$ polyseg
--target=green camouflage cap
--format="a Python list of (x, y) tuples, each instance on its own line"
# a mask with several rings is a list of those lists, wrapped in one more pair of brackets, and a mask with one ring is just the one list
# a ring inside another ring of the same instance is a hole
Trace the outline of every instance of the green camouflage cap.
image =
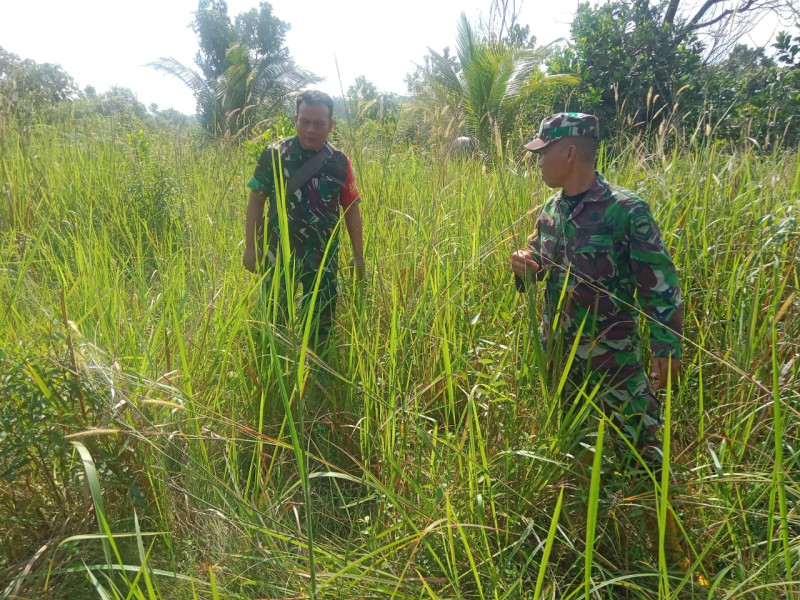
[(570, 112), (572, 113), (558, 113), (545, 118), (541, 123), (537, 137), (523, 147), (532, 152), (539, 151), (560, 138), (573, 136), (584, 137), (592, 137), (599, 142), (599, 122), (596, 116), (582, 113)]

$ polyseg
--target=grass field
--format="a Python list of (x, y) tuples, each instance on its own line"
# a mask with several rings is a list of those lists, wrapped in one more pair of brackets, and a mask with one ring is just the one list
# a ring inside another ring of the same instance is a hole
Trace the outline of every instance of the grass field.
[[(517, 295), (508, 266), (509, 252), (523, 244), (548, 193), (532, 162), (447, 161), (433, 153), (351, 136), (338, 141), (352, 157), (363, 199), (367, 279), (359, 285), (342, 273), (334, 348), (323, 363), (306, 348), (302, 315), (285, 330), (265, 325), (259, 281), (241, 267), (246, 188), (256, 149), (95, 120), (19, 132), (6, 127), (0, 137), (3, 194), (0, 216), (0, 597), (77, 598), (796, 598), (800, 584), (800, 281), (800, 164), (795, 153), (680, 139), (664, 154), (637, 140), (613, 141), (601, 155), (601, 168), (608, 178), (648, 199), (681, 274), (685, 307), (685, 355), (682, 381), (663, 398), (667, 421), (664, 433), (673, 479), (650, 482), (648, 494), (632, 494), (627, 476), (615, 472), (614, 452), (597, 453), (592, 482), (575, 489), (571, 458), (565, 454), (557, 385), (538, 365), (536, 294)], [(697, 576), (673, 570), (642, 529), (640, 516), (652, 505), (663, 530), (667, 511), (673, 511)], [(598, 421), (597, 449), (610, 448), (611, 424)]]

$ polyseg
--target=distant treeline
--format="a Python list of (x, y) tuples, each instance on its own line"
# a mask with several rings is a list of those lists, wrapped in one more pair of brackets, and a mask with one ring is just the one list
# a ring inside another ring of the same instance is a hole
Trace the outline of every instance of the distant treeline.
[[(800, 23), (793, 32), (782, 31), (765, 47), (753, 48), (737, 42), (769, 11), (785, 17), (793, 3), (780, 0), (748, 3), (738, 11), (728, 12), (721, 0), (710, 0), (693, 13), (679, 0), (658, 3), (620, 1), (597, 6), (580, 4), (572, 24), (570, 40), (539, 47), (528, 26), (522, 26), (508, 0), (493, 0), (488, 22), (473, 26), (463, 14), (456, 28), (455, 50), (430, 51), (414, 71), (406, 75), (407, 96), (382, 91), (361, 75), (337, 101), (337, 118), (358, 130), (364, 129), (421, 147), (446, 148), (454, 137), (470, 136), (484, 157), (516, 152), (544, 115), (563, 109), (598, 114), (607, 137), (636, 133), (667, 134), (675, 131), (726, 140), (748, 139), (760, 147), (797, 146), (800, 136)], [(253, 136), (279, 124), (291, 112), (293, 93), (318, 83), (320, 78), (296, 65), (283, 41), (290, 25), (274, 15), (269, 2), (231, 19), (225, 1), (201, 0), (191, 25), (198, 37), (197, 69), (163, 57), (150, 66), (179, 78), (193, 91), (197, 102), (196, 117), (152, 105), (145, 107), (130, 89), (117, 87), (99, 94), (90, 86), (79, 90), (72, 77), (57, 65), (35, 63), (0, 49), (0, 120), (22, 124), (51, 119), (55, 114), (78, 118), (93, 115), (126, 115), (158, 127), (194, 125), (212, 136)]]

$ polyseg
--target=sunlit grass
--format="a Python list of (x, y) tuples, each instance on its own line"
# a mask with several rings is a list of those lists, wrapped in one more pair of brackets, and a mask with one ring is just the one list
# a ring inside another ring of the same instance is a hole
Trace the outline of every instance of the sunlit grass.
[[(674, 470), (641, 495), (616, 468), (609, 422), (597, 434), (591, 479), (578, 488), (559, 403), (560, 386), (543, 375), (536, 294), (518, 295), (507, 267), (509, 252), (523, 244), (547, 191), (529, 162), (490, 167), (478, 161), (448, 162), (434, 155), (347, 138), (363, 198), (367, 279), (360, 285), (341, 276), (334, 350), (322, 360), (309, 347), (310, 325), (299, 312), (285, 327), (267, 324), (260, 281), (241, 267), (246, 180), (254, 164), (236, 146), (94, 122), (39, 129), (22, 139), (7, 130), (0, 141), (5, 198), (0, 203), (0, 359), (5, 369), (2, 426), (15, 436), (14, 454), (1, 453), (0, 517), (8, 534), (0, 571), (0, 593), (152, 598), (261, 597), (529, 598), (789, 597), (799, 584), (798, 396), (800, 168), (796, 155), (724, 148), (709, 142), (658, 155), (636, 140), (604, 154), (602, 167), (608, 178), (648, 198), (681, 273), (685, 304), (685, 369), (680, 386), (670, 389), (668, 448)], [(707, 590), (694, 577), (670, 569), (640, 522), (644, 510), (655, 510), (663, 539), (667, 511), (674, 513), (688, 557), (710, 582)], [(64, 436), (84, 434), (80, 456)]]

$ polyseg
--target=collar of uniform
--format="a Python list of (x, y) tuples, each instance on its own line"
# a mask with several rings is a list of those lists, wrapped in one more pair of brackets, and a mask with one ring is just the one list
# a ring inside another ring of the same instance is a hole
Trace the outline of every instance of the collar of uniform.
[[(594, 186), (588, 190), (586, 195), (577, 205), (572, 211), (569, 217), (571, 220), (578, 215), (582, 210), (586, 203), (593, 202), (598, 202), (604, 198), (609, 188), (609, 184), (602, 174), (595, 170), (596, 180)], [(563, 200), (566, 197), (562, 188), (559, 200)]]
[(289, 156), (293, 157), (297, 159), (305, 159), (309, 154), (313, 154), (313, 152), (304, 149), (301, 144), (298, 136), (296, 135), (290, 138), (289, 151)]
[(318, 150), (310, 150), (303, 148), (299, 140), (299, 136), (295, 135), (290, 138), (291, 143), (290, 146), (290, 154), (293, 158), (305, 161), (317, 154)]

